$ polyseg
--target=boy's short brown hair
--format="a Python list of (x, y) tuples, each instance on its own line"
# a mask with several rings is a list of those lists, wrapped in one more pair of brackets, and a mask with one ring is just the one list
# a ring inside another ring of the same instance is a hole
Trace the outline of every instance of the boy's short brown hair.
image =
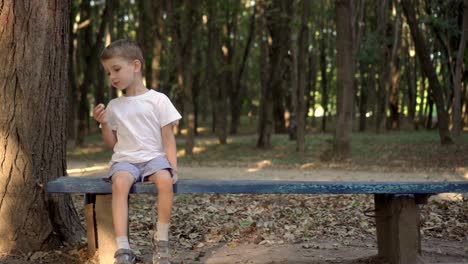
[(121, 39), (114, 41), (110, 44), (103, 50), (101, 54), (100, 59), (102, 61), (116, 57), (121, 57), (129, 61), (139, 60), (141, 62), (142, 72), (145, 63), (141, 48), (137, 44), (137, 43), (131, 40), (127, 39)]

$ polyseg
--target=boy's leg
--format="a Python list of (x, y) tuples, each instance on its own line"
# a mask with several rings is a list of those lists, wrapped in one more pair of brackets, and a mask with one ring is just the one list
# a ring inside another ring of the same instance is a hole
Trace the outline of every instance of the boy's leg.
[(114, 264), (135, 264), (135, 256), (130, 249), (128, 237), (128, 197), (131, 186), (135, 183), (135, 177), (129, 171), (119, 170), (112, 175), (112, 214), (117, 246), (117, 250), (114, 256), (115, 260)]
[(157, 222), (163, 224), (169, 224), (170, 222), (171, 215), (173, 203), (173, 189), (172, 178), (168, 170), (162, 170), (155, 173), (148, 178), (150, 181), (154, 183), (157, 189), (158, 193), (158, 198), (157, 202), (158, 206), (158, 217)]
[(157, 229), (154, 235), (153, 240), (154, 249), (153, 256), (153, 264), (164, 264), (169, 263), (170, 256), (169, 249), (168, 236), (168, 232), (173, 202), (173, 189), (172, 178), (168, 170), (162, 170), (152, 175), (148, 179), (154, 183), (158, 191), (158, 212)]
[(121, 237), (128, 237), (128, 197), (131, 186), (135, 183), (135, 178), (132, 174), (127, 171), (119, 170), (112, 175), (112, 206), (114, 229), (115, 234), (117, 240)]

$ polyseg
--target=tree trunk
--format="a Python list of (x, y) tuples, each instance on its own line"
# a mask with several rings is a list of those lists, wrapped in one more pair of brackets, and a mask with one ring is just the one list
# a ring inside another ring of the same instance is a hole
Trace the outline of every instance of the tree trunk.
[(366, 66), (368, 65), (360, 65), (360, 69), (361, 87), (360, 91), (359, 110), (359, 131), (363, 133), (366, 129), (367, 120), (368, 100), (368, 95), (369, 85), (365, 75), (366, 71), (370, 68)]
[(239, 65), (234, 72), (235, 73), (233, 86), (231, 90), (230, 96), (231, 102), (231, 117), (230, 134), (237, 134), (238, 127), (240, 123), (242, 101), (244, 97), (246, 87), (241, 83), (246, 67), (247, 61), (252, 45), (255, 33), (256, 11), (255, 5), (252, 8), (252, 13), (249, 28), (247, 40), (243, 51), (243, 55), (241, 60), (239, 64), (235, 65)]
[(408, 87), (408, 119), (413, 125), (416, 131), (418, 129), (416, 119), (416, 82), (415, 84), (416, 73), (415, 69), (414, 64), (412, 61), (413, 59), (412, 58), (408, 56), (407, 66), (405, 68), (406, 76)]
[(217, 16), (217, 9), (216, 1), (211, 1), (208, 5), (208, 39), (207, 62), (206, 76), (208, 85), (210, 90), (210, 94), (212, 105), (214, 131), (218, 138), (220, 144), (227, 144), (226, 117), (226, 105), (227, 101), (225, 96), (225, 92), (224, 82), (218, 79), (222, 76), (218, 72), (216, 66), (221, 64), (220, 59), (221, 54), (218, 53), (220, 42), (220, 30), (215, 23)]
[[(274, 126), (273, 112), (275, 100), (283, 100), (277, 94), (283, 94), (281, 90), (283, 86), (283, 77), (285, 73), (285, 58), (288, 50), (283, 48), (290, 43), (289, 24), (290, 20), (289, 16), (291, 7), (289, 3), (284, 1), (275, 0), (270, 3), (265, 11), (266, 22), (265, 17), (261, 17), (260, 22), (262, 25), (260, 33), (263, 29), (267, 39), (263, 39), (263, 35), (260, 36), (261, 48), (260, 63), (262, 83), (262, 93), (260, 105), (260, 109), (259, 138), (257, 142), (257, 147), (264, 148), (269, 148), (271, 145), (271, 136)], [(268, 56), (268, 58), (261, 58), (264, 56)], [(264, 72), (268, 68), (268, 73)]]
[[(291, 57), (287, 52), (292, 49), (291, 32), (291, 19), (293, 15), (293, 5), (288, 3), (287, 1), (275, 0), (269, 4), (267, 14), (267, 26), (272, 42), (269, 47), (270, 49), (269, 57), (272, 65), (270, 74), (271, 88), (273, 91), (273, 97), (274, 133), (282, 133), (286, 132), (286, 127), (285, 114), (288, 102), (286, 98), (288, 95), (288, 89), (291, 85), (291, 72), (292, 70)], [(277, 74), (279, 76), (272, 76)]]
[(442, 144), (452, 144), (453, 142), (451, 138), (449, 128), (448, 129), (449, 119), (445, 105), (443, 92), (436, 73), (430, 58), (430, 54), (425, 42), (422, 34), (419, 29), (414, 8), (414, 1), (410, 0), (401, 0), (402, 7), (410, 28), (412, 37), (415, 44), (416, 53), (420, 61), (421, 66), (424, 73), (427, 77), (429, 81), (429, 87), (433, 94), (437, 108), (438, 127), (440, 139)]
[[(79, 87), (78, 123), (78, 128), (77, 145), (83, 145), (85, 137), (89, 131), (89, 124), (90, 120), (89, 116), (90, 110), (90, 106), (88, 100), (88, 94), (93, 86), (94, 84), (94, 98), (96, 103), (101, 103), (104, 101), (103, 82), (98, 86), (96, 79), (102, 80), (102, 78), (97, 78), (99, 72), (101, 72), (99, 64), (99, 54), (104, 46), (104, 39), (106, 26), (109, 19), (108, 12), (108, 8), (111, 2), (107, 1), (101, 16), (101, 21), (99, 25), (97, 35), (94, 31), (92, 24), (90, 23), (77, 35), (81, 37), (80, 41), (81, 45), (79, 50), (82, 54), (78, 55), (83, 58), (81, 62), (83, 66), (81, 69), (83, 76), (84, 74), (83, 81)], [(89, 0), (81, 2), (81, 13), (82, 21), (91, 20), (92, 18), (92, 8)]]
[(187, 130), (185, 146), (185, 153), (189, 155), (193, 154), (193, 150), (195, 137), (194, 131), (195, 127), (195, 117), (193, 97), (193, 82), (192, 65), (193, 34), (198, 21), (195, 14), (196, 1), (192, 1), (185, 3), (176, 3), (179, 10), (173, 10), (172, 0), (167, 0), (166, 3), (168, 18), (169, 19), (171, 35), (173, 39), (173, 44), (175, 47), (175, 51), (178, 76), (178, 86), (182, 93), (183, 111), (183, 116)]
[(153, 55), (151, 65), (151, 79), (150, 88), (158, 90), (159, 88), (159, 80), (161, 60), (163, 48), (163, 35), (165, 30), (164, 23), (162, 16), (163, 10), (161, 10), (163, 5), (161, 0), (156, 1), (152, 1), (152, 7), (154, 16), (154, 22), (153, 29), (154, 35), (153, 40)]
[(0, 60), (3, 64), (0, 70), (0, 139), (0, 190), (0, 252), (28, 252), (41, 249), (63, 241), (71, 243), (78, 242), (84, 231), (80, 224), (79, 219), (69, 195), (52, 196), (45, 193), (46, 182), (66, 174), (66, 92), (68, 88), (69, 12), (70, 2), (66, 1), (18, 1), (2, 0), (0, 4)]
[(376, 132), (379, 133), (383, 130), (386, 117), (388, 101), (388, 95), (390, 84), (390, 67), (389, 62), (391, 61), (389, 48), (387, 44), (387, 28), (389, 13), (389, 0), (383, 0), (379, 1), (377, 14), (379, 18), (378, 21), (378, 26), (377, 30), (380, 38), (383, 44), (380, 51), (379, 72), (378, 71), (379, 77), (377, 103), (377, 108), (375, 124)]
[[(323, 113), (321, 125), (321, 130), (322, 132), (326, 132), (326, 120), (328, 112), (328, 84), (327, 71), (326, 52), (325, 37), (325, 32), (322, 30), (320, 34), (319, 50), (320, 54), (319, 56), (320, 62), (321, 84), (321, 94), (322, 98), (321, 103), (323, 109)], [(322, 21), (326, 19), (323, 17), (322, 19), (321, 28), (323, 28), (325, 23)]]
[[(75, 44), (76, 34), (73, 30), (75, 22), (70, 18), (69, 28), (70, 36), (68, 54), (69, 63), (68, 61), (69, 68), (68, 75), (70, 85), (67, 94), (68, 105), (67, 110), (67, 139), (68, 143), (74, 146), (76, 143), (78, 128), (78, 97), (77, 89), (78, 91), (75, 68), (76, 62), (76, 46)], [(71, 3), (70, 11), (71, 15), (70, 17), (75, 17), (77, 13), (78, 7), (73, 3)]]
[(351, 148), (352, 117), (354, 97), (353, 87), (355, 66), (354, 65), (355, 59), (354, 59), (353, 28), (354, 21), (353, 20), (354, 15), (353, 10), (354, 0), (337, 0), (335, 14), (337, 37), (336, 36), (337, 62), (337, 119), (335, 131), (334, 146), (335, 155), (339, 159), (345, 159), (350, 156)]
[(268, 38), (268, 34), (266, 24), (265, 11), (264, 3), (261, 1), (257, 7), (259, 11), (258, 27), (259, 29), (259, 50), (260, 54), (259, 59), (259, 63), (261, 90), (259, 113), (259, 136), (257, 142), (257, 148), (271, 148), (271, 137), (273, 130), (273, 98), (272, 87), (270, 87), (270, 71), (271, 66), (268, 60), (269, 54), (269, 49), (267, 40)]
[(399, 61), (398, 55), (400, 48), (400, 29), (401, 25), (400, 20), (400, 16), (398, 12), (396, 12), (396, 8), (394, 5), (394, 12), (396, 15), (393, 27), (393, 40), (391, 56), (390, 67), (390, 93), (389, 97), (390, 119), (390, 127), (393, 129), (399, 129), (400, 127), (399, 99), (399, 82), (400, 78)]
[[(315, 116), (316, 94), (317, 69), (316, 66), (316, 55), (314, 51), (310, 51), (308, 55), (308, 68), (306, 88), (306, 111), (305, 115), (306, 121), (306, 127), (307, 125), (308, 110), (312, 108), (311, 126), (315, 128), (316, 122)], [(312, 35), (311, 30), (309, 30), (309, 34)]]
[(154, 44), (154, 39), (153, 35), (156, 30), (154, 29), (155, 21), (154, 23), (155, 17), (153, 11), (152, 5), (153, 5), (152, 1), (138, 0), (136, 4), (137, 4), (138, 8), (138, 27), (136, 31), (137, 37), (137, 41), (142, 50), (145, 62), (143, 66), (143, 75), (145, 79), (146, 87), (151, 88), (153, 75), (152, 72), (152, 68)]
[[(88, 133), (88, 129), (90, 108), (87, 96), (91, 86), (94, 72), (87, 66), (91, 66), (93, 61), (92, 56), (92, 52), (88, 45), (93, 42), (92, 37), (93, 32), (91, 24), (89, 24), (78, 32), (78, 41), (79, 43), (77, 53), (78, 54), (77, 58), (79, 66), (78, 71), (83, 72), (83, 80), (79, 86), (78, 93), (78, 123), (77, 128), (78, 128), (76, 144), (82, 147), (85, 138)], [(85, 21), (91, 19), (91, 6), (88, 0), (81, 1), (80, 10), (80, 15), (81, 19), (80, 24), (84, 24)]]
[[(296, 148), (299, 153), (305, 153), (305, 128), (306, 106), (306, 99), (305, 95), (306, 85), (306, 80), (308, 71), (307, 68), (307, 63), (308, 55), (307, 57), (309, 43), (308, 38), (309, 34), (308, 23), (310, 12), (310, 0), (302, 0), (301, 13), (301, 25), (299, 34), (298, 39), (298, 50), (296, 59), (297, 59), (297, 106), (295, 106), (296, 117), (297, 133), (297, 141)], [(292, 44), (295, 45), (296, 43)]]
[(462, 129), (462, 117), (461, 119), (462, 111), (462, 100), (461, 95), (462, 79), (463, 61), (465, 50), (468, 40), (468, 0), (463, 0), (463, 15), (462, 32), (456, 60), (454, 82), (453, 87), (454, 93), (452, 115), (453, 113), (452, 124), (453, 122), (452, 130), (452, 134), (455, 139), (457, 139), (460, 137)]

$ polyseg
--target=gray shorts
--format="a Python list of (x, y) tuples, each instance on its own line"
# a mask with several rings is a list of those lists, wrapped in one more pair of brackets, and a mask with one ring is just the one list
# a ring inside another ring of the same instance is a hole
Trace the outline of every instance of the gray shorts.
[(163, 170), (168, 170), (172, 176), (172, 167), (168, 161), (166, 157), (157, 157), (153, 159), (146, 162), (137, 163), (119, 162), (114, 162), (111, 166), (107, 178), (104, 179), (107, 181), (111, 181), (112, 175), (118, 171), (126, 171), (132, 174), (135, 178), (135, 182), (142, 181), (147, 181), (147, 178), (157, 172)]

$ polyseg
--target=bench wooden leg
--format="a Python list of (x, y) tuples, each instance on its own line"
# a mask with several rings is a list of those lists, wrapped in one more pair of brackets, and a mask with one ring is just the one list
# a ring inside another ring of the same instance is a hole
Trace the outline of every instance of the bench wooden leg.
[(97, 250), (97, 232), (96, 228), (95, 207), (96, 198), (95, 194), (85, 194), (85, 207), (84, 205), (85, 218), (87, 237), (88, 252), (87, 252), (89, 257), (93, 257)]
[(375, 194), (375, 201), (378, 249), (379, 255), (383, 257), (392, 264), (411, 264), (420, 263), (420, 256), (419, 209), (413, 196), (404, 196), (381, 194)]
[(113, 225), (112, 214), (112, 195), (108, 194), (109, 195), (96, 195), (96, 200), (95, 211), (96, 213), (97, 239), (99, 251), (99, 264), (109, 264), (114, 263), (114, 254), (116, 250), (116, 245)]

